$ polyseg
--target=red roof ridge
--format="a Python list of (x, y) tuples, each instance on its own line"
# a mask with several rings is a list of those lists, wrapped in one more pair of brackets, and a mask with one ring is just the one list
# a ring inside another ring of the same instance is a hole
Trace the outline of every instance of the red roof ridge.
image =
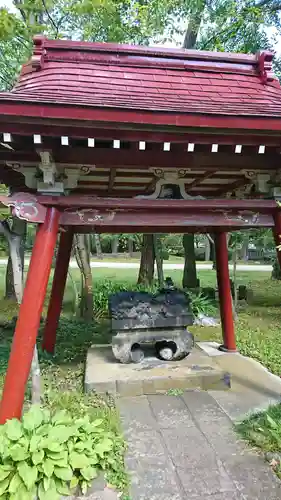
[(184, 49), (176, 49), (157, 46), (153, 47), (108, 43), (84, 42), (68, 40), (50, 40), (41, 35), (33, 37), (34, 47), (33, 54), (23, 73), (43, 69), (45, 61), (52, 62), (89, 63), (104, 64), (114, 66), (142, 67), (166, 69), (193, 70), (211, 72), (223, 72), (227, 73), (260, 75), (263, 84), (277, 80), (272, 71), (273, 52), (263, 51), (257, 54), (248, 54), (221, 52), (214, 52)]

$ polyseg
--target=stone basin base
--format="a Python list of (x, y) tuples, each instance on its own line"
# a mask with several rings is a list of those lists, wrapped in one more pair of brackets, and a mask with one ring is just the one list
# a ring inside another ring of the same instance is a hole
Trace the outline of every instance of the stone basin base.
[(133, 362), (138, 363), (144, 360), (145, 354), (144, 344), (154, 345), (154, 356), (165, 361), (178, 360), (184, 359), (192, 350), (194, 343), (194, 336), (184, 327), (180, 328), (162, 328), (150, 330), (148, 329), (130, 330), (119, 332), (112, 337), (112, 350), (116, 359), (122, 363), (129, 363)]
[(180, 361), (165, 361), (155, 358), (150, 346), (145, 346), (146, 355), (140, 363), (121, 364), (117, 362), (113, 355), (111, 345), (105, 346), (93, 346), (88, 350), (84, 385), (85, 391), (94, 391), (99, 393), (123, 396), (133, 396), (172, 392), (186, 389), (221, 390), (230, 388), (230, 378), (227, 372), (219, 368), (215, 360), (204, 353), (196, 347), (192, 351), (186, 358)]

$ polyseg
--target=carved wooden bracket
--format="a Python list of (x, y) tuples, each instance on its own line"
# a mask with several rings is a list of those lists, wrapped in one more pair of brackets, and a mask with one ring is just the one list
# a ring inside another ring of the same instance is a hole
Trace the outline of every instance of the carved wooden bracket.
[(38, 202), (37, 197), (28, 193), (15, 193), (14, 195), (6, 196), (0, 196), (0, 202), (7, 206), (12, 208), (12, 214), (20, 219), (33, 223), (40, 223), (44, 222), (46, 215), (46, 208)]
[(265, 83), (271, 82), (275, 80), (275, 76), (272, 70), (272, 67), (273, 53), (272, 53), (268, 51), (262, 51), (257, 55), (258, 59), (258, 66), (259, 72), (261, 76), (262, 83), (267, 84)]
[(186, 199), (205, 199), (201, 196), (195, 196), (193, 197), (186, 192), (185, 187), (185, 174), (191, 169), (150, 169), (158, 179), (156, 182), (155, 191), (150, 195), (138, 195), (136, 198), (148, 199), (175, 198), (172, 193), (173, 187), (178, 188), (179, 194), (179, 198)]

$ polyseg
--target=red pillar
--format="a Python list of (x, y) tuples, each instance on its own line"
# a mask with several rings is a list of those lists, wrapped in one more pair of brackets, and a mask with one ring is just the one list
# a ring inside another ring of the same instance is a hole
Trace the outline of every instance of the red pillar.
[[(273, 217), (274, 219), (274, 223), (273, 234), (276, 246), (276, 247), (280, 245), (281, 245), (281, 211), (277, 211), (274, 215)], [(276, 249), (277, 253), (277, 256), (280, 268), (281, 270), (281, 248), (280, 250)]]
[(4, 386), (2, 399), (0, 405), (0, 424), (3, 424), (8, 419), (21, 417), (22, 409), (24, 401), (25, 388), (29, 375), (38, 330), (52, 262), (53, 255), (56, 243), (59, 221), (59, 212), (54, 208), (48, 208), (44, 223), (40, 226), (36, 236), (30, 263), (22, 301), (20, 308), (12, 345), (5, 381)]
[(42, 348), (50, 353), (54, 353), (56, 341), (56, 335), (60, 314), (62, 308), (63, 298), (67, 276), (73, 240), (73, 231), (70, 229), (64, 232), (61, 232), (59, 245), (53, 282), (47, 317), (43, 337)]
[(221, 346), (221, 350), (228, 351), (236, 351), (236, 346), (234, 326), (233, 318), (232, 301), (229, 273), (228, 264), (228, 258), (227, 235), (223, 231), (215, 234), (216, 259), (217, 277), (219, 295), (223, 340), (223, 345)]

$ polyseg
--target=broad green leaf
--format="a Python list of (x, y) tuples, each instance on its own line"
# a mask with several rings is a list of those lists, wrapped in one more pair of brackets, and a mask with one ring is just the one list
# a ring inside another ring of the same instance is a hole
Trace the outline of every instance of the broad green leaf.
[(73, 472), (71, 468), (72, 467), (55, 467), (54, 469), (54, 473), (56, 477), (65, 481), (71, 481), (71, 480), (73, 476)]
[(70, 482), (70, 488), (71, 490), (76, 488), (78, 486), (79, 482), (78, 478), (75, 476), (73, 476)]
[(104, 453), (111, 451), (113, 446), (113, 442), (111, 439), (107, 438), (105, 438), (99, 443), (95, 446), (95, 451), (99, 456), (103, 457), (104, 455)]
[(15, 461), (21, 461), (26, 460), (29, 456), (29, 454), (23, 446), (19, 445), (14, 445), (10, 450), (10, 454), (11, 458)]
[(78, 428), (79, 427), (83, 429), (90, 423), (89, 417), (87, 416), (84, 417), (76, 420), (76, 424)]
[(50, 477), (51, 477), (54, 471), (54, 463), (51, 461), (52, 460), (47, 458), (43, 463), (42, 465), (45, 476)]
[(35, 490), (29, 491), (27, 489), (23, 482), (22, 482), (17, 491), (16, 492), (11, 494), (10, 496), (10, 500), (33, 500), (35, 497), (36, 492)]
[(50, 490), (51, 478), (49, 477), (44, 476), (43, 479), (43, 485), (44, 491), (46, 491)]
[(96, 453), (91, 453), (89, 456), (89, 461), (91, 465), (95, 465), (99, 463), (99, 459)]
[(32, 405), (30, 409), (23, 417), (23, 425), (26, 430), (31, 431), (32, 431), (39, 427), (42, 423), (44, 419), (44, 414), (40, 406), (36, 405)]
[(45, 409), (42, 409), (43, 420), (45, 423), (49, 423), (51, 418), (51, 413), (49, 409), (43, 408)]
[(16, 493), (22, 484), (23, 481), (22, 480), (18, 472), (16, 472), (10, 482), (9, 487), (9, 492), (12, 493)]
[(39, 500), (60, 500), (60, 495), (56, 490), (56, 488), (52, 488), (47, 491), (44, 490), (44, 487), (43, 482), (40, 482), (38, 489), (38, 494)]
[(61, 459), (59, 460), (51, 460), (53, 461), (54, 467), (60, 467), (64, 468), (68, 466), (68, 460), (66, 459)]
[(93, 467), (89, 466), (85, 468), (82, 468), (80, 471), (80, 472), (84, 479), (88, 480), (86, 481), (90, 481), (93, 480), (96, 476), (97, 478), (97, 470)]
[(82, 442), (80, 441), (73, 446), (75, 450), (75, 451), (80, 452), (84, 451), (87, 447), (87, 443), (84, 441)]
[(30, 441), (30, 445), (29, 448), (31, 453), (32, 453), (36, 451), (40, 448), (40, 444), (42, 443), (42, 437), (35, 434), (31, 437)]
[(71, 440), (67, 442), (67, 447), (69, 452), (72, 452), (74, 448), (74, 442)]
[(32, 454), (32, 461), (34, 465), (38, 465), (38, 464), (43, 462), (44, 456), (44, 450), (40, 450), (35, 452)]
[(103, 419), (97, 419), (91, 422), (91, 424), (92, 427), (97, 427), (103, 424), (104, 420), (103, 422)]
[(22, 425), (20, 421), (16, 419), (11, 419), (13, 420), (8, 420), (5, 425), (5, 433), (9, 440), (13, 441), (17, 441), (22, 437), (23, 433)]
[(1, 435), (0, 438), (0, 455), (3, 457), (5, 457), (7, 453), (7, 449), (10, 445), (8, 438), (4, 435)]
[(4, 480), (0, 482), (0, 498), (7, 490), (8, 492), (8, 488), (9, 486), (10, 480), (9, 478), (5, 478)]
[(61, 467), (67, 467), (68, 465), (68, 455), (67, 451), (59, 453), (56, 454), (51, 452), (47, 454), (48, 458), (53, 462), (54, 466)]
[(52, 452), (56, 452), (57, 453), (63, 451), (63, 449), (62, 444), (54, 441), (49, 441), (47, 447), (48, 450)]
[(23, 462), (18, 465), (18, 470), (19, 474), (26, 486), (28, 490), (31, 490), (34, 486), (36, 482), (38, 475), (38, 471), (36, 467), (29, 466), (26, 462)]
[(66, 425), (71, 424), (72, 420), (72, 417), (65, 411), (67, 410), (62, 410), (58, 412), (52, 417), (52, 423), (56, 425)]
[(2, 481), (7, 478), (13, 469), (13, 467), (9, 468), (10, 467), (5, 468), (5, 466), (1, 465), (0, 466), (0, 481)]
[(64, 481), (61, 480), (56, 478), (55, 481), (56, 486), (56, 490), (62, 495), (64, 495), (69, 496), (70, 492), (70, 488), (66, 485)]
[(72, 468), (75, 469), (79, 469), (87, 467), (90, 464), (89, 459), (86, 455), (82, 453), (78, 453), (73, 451), (69, 455), (69, 462)]
[(36, 435), (41, 436), (48, 436), (52, 427), (49, 423), (47, 423), (42, 425), (35, 430)]
[(50, 430), (50, 433), (48, 437), (49, 437), (50, 441), (56, 441), (59, 443), (63, 443), (67, 441), (72, 436), (75, 431), (76, 430), (72, 427), (68, 427), (63, 425), (58, 425), (54, 427)]

